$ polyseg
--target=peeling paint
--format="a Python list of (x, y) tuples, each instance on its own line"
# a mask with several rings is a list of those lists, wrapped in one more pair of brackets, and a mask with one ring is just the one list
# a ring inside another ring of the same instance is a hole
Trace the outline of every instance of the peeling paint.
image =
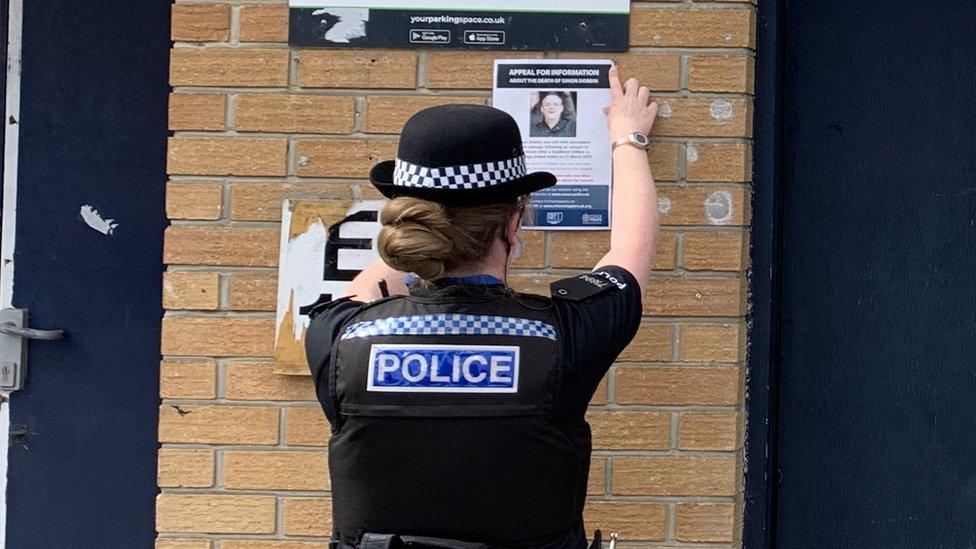
[(353, 39), (361, 38), (366, 36), (366, 24), (369, 20), (370, 10), (366, 8), (325, 8), (313, 11), (312, 15), (331, 15), (338, 19), (337, 23), (327, 30), (324, 36), (325, 40), (338, 43), (348, 43)]
[(660, 214), (666, 214), (670, 212), (672, 207), (671, 199), (667, 197), (658, 197), (658, 208)]
[(731, 222), (733, 217), (732, 199), (730, 191), (720, 190), (712, 193), (707, 197), (703, 204), (706, 216), (710, 223), (717, 225), (725, 225)]
[(104, 219), (92, 205), (86, 204), (80, 207), (79, 215), (86, 224), (93, 229), (106, 235), (112, 235), (119, 224), (115, 223), (114, 219)]
[(733, 114), (733, 109), (731, 104), (729, 101), (722, 99), (718, 99), (713, 101), (709, 109), (710, 116), (714, 119), (720, 121), (727, 121), (731, 119)]
[[(283, 328), (290, 328), (295, 341), (301, 341), (311, 319), (299, 313), (300, 307), (315, 302), (323, 293), (338, 297), (344, 295), (349, 281), (323, 280), (325, 251), (329, 230), (320, 218), (295, 236), (291, 237), (292, 211), (287, 200), (282, 213), (282, 237), (281, 241), (276, 318), (276, 343), (279, 339)], [(363, 250), (339, 250), (340, 267), (345, 270), (361, 270), (379, 257), (375, 249)], [(381, 227), (378, 222), (347, 222), (340, 227), (339, 234), (340, 238), (354, 238), (375, 239)], [(366, 210), (380, 211), (385, 200), (368, 200), (354, 203), (347, 211), (347, 215)]]
[(659, 105), (658, 116), (661, 118), (669, 118), (673, 115), (673, 111), (672, 107), (670, 103), (662, 103)]
[(299, 166), (304, 167), (308, 166), (310, 162), (310, 158), (306, 155), (302, 155), (298, 157), (297, 162)]
[(699, 159), (699, 153), (695, 147), (688, 145), (686, 152), (686, 157), (688, 162), (691, 163), (697, 162)]

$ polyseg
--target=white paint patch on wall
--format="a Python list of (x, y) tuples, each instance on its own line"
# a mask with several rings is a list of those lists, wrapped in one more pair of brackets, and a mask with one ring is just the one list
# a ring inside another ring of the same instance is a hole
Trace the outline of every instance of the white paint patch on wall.
[(732, 105), (729, 101), (722, 99), (718, 99), (713, 101), (709, 109), (710, 116), (717, 121), (726, 121), (731, 120), (733, 113)]
[(671, 104), (666, 102), (659, 103), (658, 116), (662, 118), (670, 118), (673, 114), (673, 109)]
[(658, 208), (661, 215), (666, 214), (670, 212), (672, 208), (672, 203), (670, 198), (666, 197), (658, 197)]
[(711, 193), (706, 199), (703, 205), (707, 219), (714, 225), (728, 225), (732, 220), (733, 216), (732, 197), (729, 191), (722, 190)]
[(694, 146), (688, 145), (686, 152), (686, 158), (689, 163), (693, 163), (699, 161), (699, 153)]
[(79, 214), (82, 220), (91, 228), (106, 235), (112, 235), (114, 231), (119, 225), (114, 219), (104, 219), (92, 205), (86, 204), (81, 206)]

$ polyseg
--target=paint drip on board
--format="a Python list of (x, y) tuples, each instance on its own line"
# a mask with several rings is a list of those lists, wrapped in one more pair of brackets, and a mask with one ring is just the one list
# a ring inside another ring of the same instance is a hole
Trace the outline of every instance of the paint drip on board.
[(114, 231), (119, 225), (114, 219), (106, 219), (101, 216), (97, 209), (93, 206), (89, 204), (85, 204), (80, 207), (79, 217), (91, 228), (105, 235), (112, 235)]

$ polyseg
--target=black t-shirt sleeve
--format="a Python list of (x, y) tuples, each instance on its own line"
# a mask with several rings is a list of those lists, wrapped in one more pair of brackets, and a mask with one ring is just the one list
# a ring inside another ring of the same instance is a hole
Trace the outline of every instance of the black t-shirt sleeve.
[(312, 313), (313, 317), (307, 330), (305, 344), (306, 354), (317, 396), (330, 421), (334, 419), (330, 413), (331, 406), (327, 406), (327, 402), (330, 398), (328, 384), (329, 361), (333, 344), (339, 335), (339, 331), (343, 324), (353, 316), (364, 303), (347, 299), (340, 299), (327, 304), (321, 308), (317, 307)]
[(617, 357), (635, 336), (640, 324), (642, 305), (642, 298), (639, 285), (633, 275), (623, 267), (605, 266), (593, 272), (557, 281), (551, 285), (552, 297), (559, 313), (562, 331), (564, 355), (564, 366), (571, 378), (575, 379), (586, 394), (586, 402)]

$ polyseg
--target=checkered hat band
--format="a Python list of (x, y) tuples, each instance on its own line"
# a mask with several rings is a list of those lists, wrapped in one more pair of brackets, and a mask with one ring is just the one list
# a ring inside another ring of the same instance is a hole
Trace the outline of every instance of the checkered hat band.
[(347, 327), (341, 338), (342, 340), (375, 336), (398, 335), (489, 335), (535, 337), (556, 340), (556, 332), (552, 325), (536, 320), (511, 317), (457, 314), (430, 314), (421, 315), (385, 318), (355, 323)]
[(510, 159), (488, 163), (430, 168), (411, 163), (397, 158), (395, 164), (393, 184), (397, 186), (436, 189), (477, 189), (489, 187), (524, 177), (527, 173), (524, 155)]

